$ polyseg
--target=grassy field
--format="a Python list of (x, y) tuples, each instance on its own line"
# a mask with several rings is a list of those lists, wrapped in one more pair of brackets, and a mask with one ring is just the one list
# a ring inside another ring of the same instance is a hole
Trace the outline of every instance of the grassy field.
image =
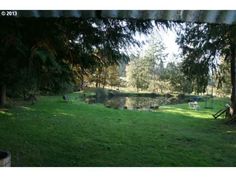
[[(153, 166), (236, 166), (236, 126), (225, 124), (223, 119), (214, 120), (211, 115), (224, 105), (228, 101), (216, 100), (213, 110), (204, 109), (204, 103), (201, 103), (201, 109), (197, 111), (189, 109), (187, 104), (182, 104), (162, 107), (156, 112), (146, 112), (126, 110), (118, 110), (106, 108), (102, 105), (90, 105), (77, 100), (67, 102), (63, 102), (61, 96), (49, 96), (45, 97), (40, 97), (39, 101), (34, 105), (30, 106), (20, 106), (9, 109), (0, 111), (0, 149), (9, 150), (12, 155), (12, 166), (106, 166), (142, 166), (146, 167)], [(70, 95), (76, 97), (76, 93)]]

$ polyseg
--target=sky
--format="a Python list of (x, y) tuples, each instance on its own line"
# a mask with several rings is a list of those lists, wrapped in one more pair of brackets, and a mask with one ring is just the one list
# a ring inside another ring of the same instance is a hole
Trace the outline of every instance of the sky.
[(172, 56), (180, 53), (180, 49), (178, 45), (175, 41), (176, 41), (177, 35), (174, 31), (168, 30), (164, 31), (166, 30), (158, 29), (160, 30), (156, 31), (157, 34), (155, 35), (160, 36), (160, 37), (166, 48), (166, 51), (164, 51), (168, 54), (167, 61), (167, 62), (179, 62), (181, 59), (179, 58), (175, 61), (176, 59)]
[(174, 59), (173, 55), (181, 53), (178, 45), (175, 41), (176, 41), (177, 35), (174, 31), (169, 30), (165, 30), (160, 28), (159, 29), (155, 29), (152, 34), (146, 36), (146, 35), (138, 33), (135, 36), (135, 38), (139, 41), (143, 41), (146, 43), (144, 44), (143, 44), (141, 48), (133, 47), (131, 47), (131, 53), (136, 54), (136, 56), (139, 52), (142, 55), (144, 55), (146, 50), (148, 49), (149, 43), (148, 45), (148, 40), (150, 40), (153, 35), (157, 38), (161, 38), (160, 39), (164, 44), (164, 45), (166, 48), (165, 52), (169, 55), (168, 56), (166, 59), (166, 63), (173, 62), (180, 62), (182, 58)]
[(175, 41), (177, 37), (175, 32), (168, 30), (170, 31), (164, 32), (166, 31), (161, 31), (159, 32), (164, 43), (166, 47), (166, 52), (173, 55), (173, 54), (177, 54), (181, 51), (179, 51), (179, 47), (177, 43)]

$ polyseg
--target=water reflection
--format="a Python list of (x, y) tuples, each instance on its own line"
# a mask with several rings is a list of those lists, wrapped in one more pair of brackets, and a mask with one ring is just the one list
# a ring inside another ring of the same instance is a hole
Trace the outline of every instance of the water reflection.
[(95, 97), (85, 98), (85, 100), (84, 101), (91, 104), (92, 103), (99, 103), (103, 104), (107, 107), (117, 109), (127, 109), (134, 110), (132, 109), (150, 110), (150, 109), (153, 110), (158, 109), (160, 105), (168, 104), (168, 99), (165, 97), (145, 97), (125, 96), (127, 97), (121, 96), (116, 96), (112, 97)]

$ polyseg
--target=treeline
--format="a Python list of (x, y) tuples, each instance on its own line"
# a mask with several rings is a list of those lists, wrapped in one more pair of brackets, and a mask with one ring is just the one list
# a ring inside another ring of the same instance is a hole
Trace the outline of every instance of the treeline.
[[(183, 55), (175, 55), (171, 62), (167, 60), (167, 55), (165, 52), (165, 47), (162, 41), (157, 37), (153, 36), (151, 41), (149, 41), (149, 46), (143, 55), (133, 58), (129, 63), (126, 70), (128, 85), (132, 87), (136, 88), (137, 91), (142, 90), (159, 93), (168, 92), (193, 93), (197, 94), (202, 93), (207, 93), (207, 87), (214, 87), (218, 95), (225, 94), (229, 94), (231, 89), (230, 74), (230, 70), (229, 63), (222, 61), (216, 67), (213, 73), (208, 71), (212, 71), (211, 68), (207, 68), (208, 72), (206, 72), (204, 67), (211, 67), (193, 62), (189, 62), (183, 59), (180, 62), (179, 60)], [(191, 70), (191, 74), (188, 73), (190, 68)], [(205, 73), (201, 73), (202, 70)]]
[(116, 65), (122, 61), (128, 61), (128, 57), (124, 50), (127, 46), (134, 45), (139, 45), (139, 43), (132, 35), (137, 32), (148, 33), (152, 30), (153, 25), (149, 20), (103, 19), (58, 18), (1, 18), (0, 41), (1, 46), (0, 51), (0, 105), (4, 105), (6, 101), (6, 94), (10, 97), (28, 97), (30, 92), (51, 93), (57, 93), (66, 91), (78, 85), (78, 80), (83, 85), (84, 77), (95, 71), (97, 73), (96, 68), (107, 67)]

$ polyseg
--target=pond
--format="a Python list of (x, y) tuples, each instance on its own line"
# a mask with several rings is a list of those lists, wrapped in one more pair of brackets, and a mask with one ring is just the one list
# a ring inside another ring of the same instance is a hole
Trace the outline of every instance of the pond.
[(159, 106), (167, 104), (170, 104), (170, 99), (166, 97), (162, 96), (157, 97), (143, 96), (115, 96), (111, 97), (85, 97), (84, 100), (85, 102), (90, 104), (97, 103), (103, 104), (107, 107), (109, 108), (120, 109), (127, 109), (132, 110), (136, 109), (143, 110), (155, 110), (159, 108)]

